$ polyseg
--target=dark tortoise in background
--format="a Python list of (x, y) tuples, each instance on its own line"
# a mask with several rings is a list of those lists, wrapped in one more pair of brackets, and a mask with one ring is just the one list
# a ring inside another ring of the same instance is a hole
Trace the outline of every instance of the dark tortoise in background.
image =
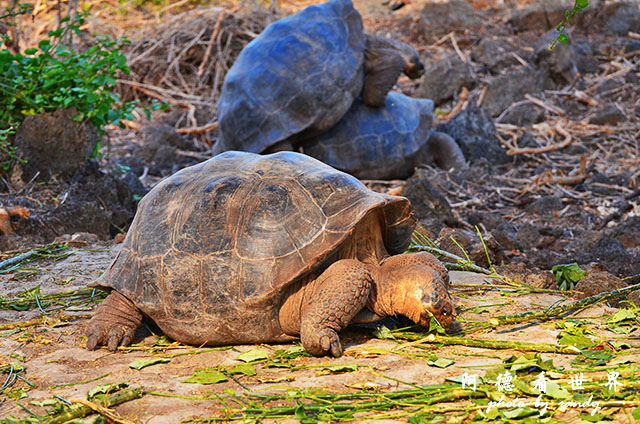
[(323, 133), (308, 139), (302, 143), (303, 152), (327, 164), (361, 179), (383, 179), (406, 178), (410, 176), (417, 165), (434, 163), (444, 170), (454, 169), (458, 170), (466, 167), (464, 155), (455, 141), (449, 135), (432, 130), (434, 119), (433, 110), (434, 106), (432, 100), (411, 98), (399, 93), (390, 92), (386, 98), (386, 106), (382, 108), (368, 106), (357, 98), (351, 108), (338, 124)]
[(227, 152), (202, 163), (182, 170), (159, 184), (140, 201), (139, 209), (118, 255), (94, 286), (112, 291), (87, 325), (88, 349), (104, 343), (112, 350), (131, 342), (144, 316), (154, 321), (170, 337), (183, 343), (217, 345), (291, 341), (299, 336), (305, 349), (315, 355), (342, 355), (342, 347), (337, 333), (350, 323), (375, 321), (390, 315), (401, 314), (422, 325), (428, 325), (431, 314), (447, 329), (456, 325), (454, 304), (448, 292), (449, 280), (445, 267), (428, 253), (404, 254), (415, 225), (408, 199), (372, 192), (356, 179), (300, 153), (282, 152), (264, 156), (239, 152)]
[(331, 0), (323, 4), (311, 6), (295, 14), (272, 23), (255, 39), (244, 48), (225, 77), (218, 106), (219, 137), (212, 150), (214, 155), (230, 150), (237, 150), (258, 153), (295, 149), (299, 140), (326, 130), (336, 124), (348, 110), (356, 97), (361, 96), (368, 105), (384, 106), (386, 93), (393, 87), (402, 71), (413, 79), (423, 74), (423, 66), (416, 51), (407, 44), (364, 32), (361, 15), (353, 7), (350, 0)]

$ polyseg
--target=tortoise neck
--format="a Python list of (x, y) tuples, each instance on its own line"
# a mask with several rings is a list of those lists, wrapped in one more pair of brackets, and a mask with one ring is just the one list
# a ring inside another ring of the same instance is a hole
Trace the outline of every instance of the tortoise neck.
[(385, 247), (381, 229), (382, 223), (379, 211), (372, 211), (365, 216), (356, 226), (351, 235), (340, 247), (337, 251), (335, 260), (346, 259), (355, 259), (367, 265), (378, 266), (389, 255)]

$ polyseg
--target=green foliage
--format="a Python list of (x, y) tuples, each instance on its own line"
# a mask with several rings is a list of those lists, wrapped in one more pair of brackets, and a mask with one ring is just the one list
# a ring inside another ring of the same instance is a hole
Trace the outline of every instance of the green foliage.
[[(119, 124), (122, 119), (132, 119), (131, 111), (136, 106), (135, 102), (120, 103), (119, 96), (112, 91), (119, 71), (128, 75), (129, 69), (121, 49), (128, 41), (125, 37), (118, 40), (112, 40), (107, 37), (96, 37), (96, 44), (84, 51), (75, 51), (62, 41), (66, 36), (81, 33), (80, 27), (89, 12), (80, 13), (74, 20), (66, 18), (61, 21), (64, 26), (48, 33), (48, 37), (40, 41), (37, 48), (30, 48), (21, 53), (14, 53), (7, 48), (0, 50), (0, 154), (5, 160), (0, 166), (6, 171), (15, 152), (8, 142), (9, 135), (14, 133), (26, 116), (46, 112), (54, 111), (60, 108), (75, 108), (79, 114), (74, 118), (79, 121), (90, 120), (101, 134), (105, 125), (110, 123)], [(6, 37), (0, 41), (0, 49), (6, 41)], [(27, 13), (28, 9), (20, 8), (21, 13)]]
[(552, 272), (556, 279), (556, 282), (561, 290), (573, 290), (575, 285), (586, 273), (586, 272), (579, 267), (577, 263), (573, 263), (571, 264), (560, 264), (552, 267)]
[(566, 28), (569, 23), (571, 18), (578, 12), (586, 8), (589, 4), (589, 0), (575, 0), (574, 5), (571, 11), (567, 10), (565, 12), (565, 17), (564, 21), (558, 24), (556, 28), (559, 33), (556, 38), (551, 40), (551, 44), (549, 46), (549, 50), (553, 50), (557, 44), (559, 42), (563, 44), (568, 44), (568, 38), (565, 32)]

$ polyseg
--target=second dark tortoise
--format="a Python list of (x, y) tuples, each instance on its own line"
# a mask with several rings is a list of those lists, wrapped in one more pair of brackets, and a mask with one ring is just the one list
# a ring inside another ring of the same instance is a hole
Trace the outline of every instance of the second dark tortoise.
[(323, 133), (308, 139), (302, 143), (303, 152), (329, 165), (362, 179), (382, 179), (405, 178), (411, 175), (417, 165), (434, 163), (443, 169), (462, 169), (466, 167), (464, 155), (455, 141), (449, 135), (433, 130), (434, 116), (433, 112), (434, 106), (432, 100), (407, 97), (399, 93), (392, 92), (387, 95), (386, 106), (381, 108), (368, 106), (358, 98), (347, 113), (338, 124)]
[(448, 291), (449, 279), (446, 269), (435, 257), (425, 252), (404, 254), (415, 225), (407, 198), (372, 192), (356, 179), (300, 153), (281, 152), (265, 156), (241, 152), (227, 152), (200, 164), (182, 170), (157, 185), (139, 202), (139, 209), (118, 255), (94, 286), (111, 291), (86, 327), (88, 350), (104, 344), (111, 350), (130, 344), (144, 317), (154, 321), (167, 336), (184, 343), (196, 345), (220, 345), (291, 341), (300, 338), (305, 349), (314, 355), (342, 355), (338, 332), (351, 323), (371, 322), (399, 313), (422, 325), (428, 325), (432, 315), (447, 329), (457, 325), (454, 304)]
[(387, 92), (393, 87), (402, 71), (412, 79), (421, 76), (424, 68), (416, 51), (405, 43), (364, 32), (362, 19), (349, 0), (331, 0), (325, 3), (308, 7), (297, 13), (273, 23), (244, 48), (225, 77), (218, 106), (219, 137), (213, 148), (213, 155), (229, 150), (265, 153), (282, 150), (294, 150), (299, 140), (326, 130), (336, 124), (348, 110), (355, 98), (361, 95), (367, 105), (384, 106)]

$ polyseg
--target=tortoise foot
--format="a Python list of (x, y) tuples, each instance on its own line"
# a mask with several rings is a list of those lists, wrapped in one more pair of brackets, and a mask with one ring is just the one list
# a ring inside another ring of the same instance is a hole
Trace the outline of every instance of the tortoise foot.
[(329, 328), (325, 328), (319, 331), (308, 332), (302, 340), (303, 345), (308, 352), (315, 356), (321, 356), (329, 354), (337, 358), (342, 356), (343, 352), (342, 344), (338, 335), (335, 331)]
[(88, 323), (85, 332), (87, 336), (87, 342), (86, 346), (88, 350), (93, 350), (100, 345), (106, 345), (110, 351), (115, 351), (118, 346), (128, 346), (133, 340), (137, 329), (142, 324), (142, 315), (139, 309), (129, 300), (117, 291), (113, 291), (98, 307), (95, 314)]
[(325, 270), (312, 284), (316, 286), (315, 293), (312, 297), (309, 305), (303, 313), (300, 329), (300, 338), (305, 349), (310, 353), (316, 356), (331, 354), (335, 357), (340, 357), (343, 351), (338, 332), (349, 324), (353, 318), (363, 309), (370, 293), (372, 282), (372, 278), (364, 265), (356, 260), (350, 259), (338, 261)]

